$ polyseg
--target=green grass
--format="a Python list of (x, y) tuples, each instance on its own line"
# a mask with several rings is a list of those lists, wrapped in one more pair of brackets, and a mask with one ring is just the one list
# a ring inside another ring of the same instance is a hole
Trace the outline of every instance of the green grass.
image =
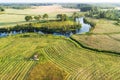
[[(43, 74), (47, 75), (46, 71), (50, 68), (47, 67), (42, 67), (48, 65), (52, 70), (47, 72), (50, 72), (47, 74), (54, 74), (54, 77), (50, 80), (58, 80), (62, 77), (55, 77), (57, 73), (63, 74), (63, 76), (64, 80), (119, 80), (120, 78), (119, 74), (120, 72), (120, 68), (119, 70), (120, 64), (120, 58), (118, 55), (114, 55), (109, 53), (106, 53), (98, 52), (86, 49), (83, 48), (69, 38), (55, 36), (49, 35), (40, 35), (31, 33), (27, 33), (25, 34), (21, 34), (19, 35), (2, 38), (0, 38), (0, 72), (0, 79), (7, 79), (5, 80), (12, 79), (22, 80), (24, 79), (32, 77), (32, 80), (35, 80), (39, 78), (37, 77), (38, 75), (40, 79), (40, 76), (45, 75)], [(30, 59), (33, 54), (35, 54), (36, 53), (40, 55), (44, 55), (39, 57), (39, 61), (31, 61)], [(65, 78), (64, 72), (65, 74), (67, 73), (68, 74)], [(32, 72), (33, 72), (35, 76), (32, 76)], [(43, 69), (41, 69), (37, 68), (39, 67)], [(50, 64), (48, 63), (49, 61), (50, 63)], [(45, 78), (46, 79), (49, 77)]]

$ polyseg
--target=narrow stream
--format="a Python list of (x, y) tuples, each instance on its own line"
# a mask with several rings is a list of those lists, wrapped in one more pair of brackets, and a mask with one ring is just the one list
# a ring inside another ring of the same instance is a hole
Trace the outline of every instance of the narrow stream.
[[(69, 37), (74, 34), (82, 34), (90, 31), (91, 26), (88, 24), (84, 23), (83, 19), (84, 19), (82, 16), (81, 18), (77, 18), (76, 21), (76, 22), (81, 23), (82, 27), (79, 29), (75, 29), (77, 30), (73, 32), (59, 33), (53, 33), (53, 35), (62, 36), (64, 36)], [(9, 32), (11, 33), (5, 32), (1, 33), (0, 31), (0, 37), (5, 37), (6, 36), (18, 34), (25, 33), (28, 31), (22, 31), (22, 30), (18, 32), (14, 31)], [(48, 34), (40, 31), (38, 31), (38, 32), (34, 30), (35, 33), (46, 34)]]

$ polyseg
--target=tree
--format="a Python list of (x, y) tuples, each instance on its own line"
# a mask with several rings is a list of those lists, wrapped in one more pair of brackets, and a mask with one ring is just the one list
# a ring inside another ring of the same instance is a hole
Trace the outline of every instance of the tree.
[(34, 16), (34, 19), (39, 21), (41, 17), (41, 15), (37, 15), (39, 16)]
[(62, 14), (57, 14), (57, 17), (56, 15), (57, 19), (61, 20), (62, 16)]
[(5, 9), (1, 7), (0, 6), (0, 11), (5, 11)]
[(48, 14), (44, 14), (43, 17), (44, 20), (46, 18), (47, 20), (49, 16), (48, 15)]
[(68, 16), (65, 14), (57, 14), (57, 18), (61, 21), (67, 21), (68, 20)]
[(72, 16), (72, 17), (74, 20), (75, 21), (77, 17), (78, 19), (79, 15), (79, 14), (75, 12), (74, 12)]
[(92, 10), (93, 7), (91, 6), (83, 6), (85, 7), (81, 7), (80, 9), (83, 13), (84, 12)]
[(32, 20), (32, 16), (25, 16), (25, 20), (28, 21)]

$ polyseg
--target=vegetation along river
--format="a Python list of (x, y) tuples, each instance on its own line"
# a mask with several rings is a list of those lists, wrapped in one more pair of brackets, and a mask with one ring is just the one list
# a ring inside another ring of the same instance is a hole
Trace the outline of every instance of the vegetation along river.
[[(83, 18), (84, 19), (82, 16), (81, 18), (77, 18), (76, 21), (76, 22), (81, 23), (81, 28), (77, 29), (73, 32), (71, 31), (72, 32), (59, 33), (61, 32), (58, 33), (54, 32), (53, 35), (62, 36), (70, 37), (72, 34), (82, 34), (90, 31), (91, 26), (88, 24), (84, 23), (84, 22)], [(12, 31), (8, 33), (9, 32), (0, 32), (0, 37), (5, 37), (6, 36), (18, 34), (25, 33), (28, 31), (22, 31), (22, 30), (18, 32), (14, 31)], [(35, 33), (46, 34), (48, 34), (41, 31), (38, 31), (34, 30)]]

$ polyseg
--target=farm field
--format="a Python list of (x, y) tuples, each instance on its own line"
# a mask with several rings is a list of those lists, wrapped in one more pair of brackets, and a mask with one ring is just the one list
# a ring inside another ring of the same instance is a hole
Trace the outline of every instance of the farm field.
[[(69, 38), (64, 37), (60, 36), (44, 35), (42, 35), (34, 33), (27, 33), (23, 34), (18, 34), (18, 35), (1, 38), (0, 39), (0, 72), (0, 79), (11, 79), (24, 80), (28, 79), (29, 80), (44, 79), (42, 80), (50, 78), (52, 80), (78, 80), (119, 80), (120, 78), (119, 74), (120, 72), (119, 68), (120, 66), (120, 59), (119, 55), (114, 55), (116, 54), (98, 52), (90, 50), (83, 48), (75, 42)], [(31, 58), (36, 52), (39, 56), (39, 61), (37, 61), (31, 60)], [(48, 70), (50, 70), (48, 74), (52, 74), (49, 76), (47, 75), (46, 70), (50, 69)], [(43, 67), (47, 65), (48, 67)]]
[(62, 13), (64, 13), (68, 15), (68, 16), (72, 15), (73, 12), (79, 12), (79, 9), (76, 9), (64, 8), (58, 5), (54, 5), (50, 6), (38, 6), (36, 7), (32, 6), (31, 8), (25, 9), (19, 9), (21, 10), (17, 9), (6, 9), (4, 13), (2, 14), (0, 14), (0, 27), (8, 27), (18, 24), (22, 24), (23, 22), (23, 24), (27, 23), (24, 18), (26, 15), (30, 15), (33, 16), (38, 15), (42, 15), (46, 13), (49, 15), (49, 19), (56, 19), (56, 15)]

